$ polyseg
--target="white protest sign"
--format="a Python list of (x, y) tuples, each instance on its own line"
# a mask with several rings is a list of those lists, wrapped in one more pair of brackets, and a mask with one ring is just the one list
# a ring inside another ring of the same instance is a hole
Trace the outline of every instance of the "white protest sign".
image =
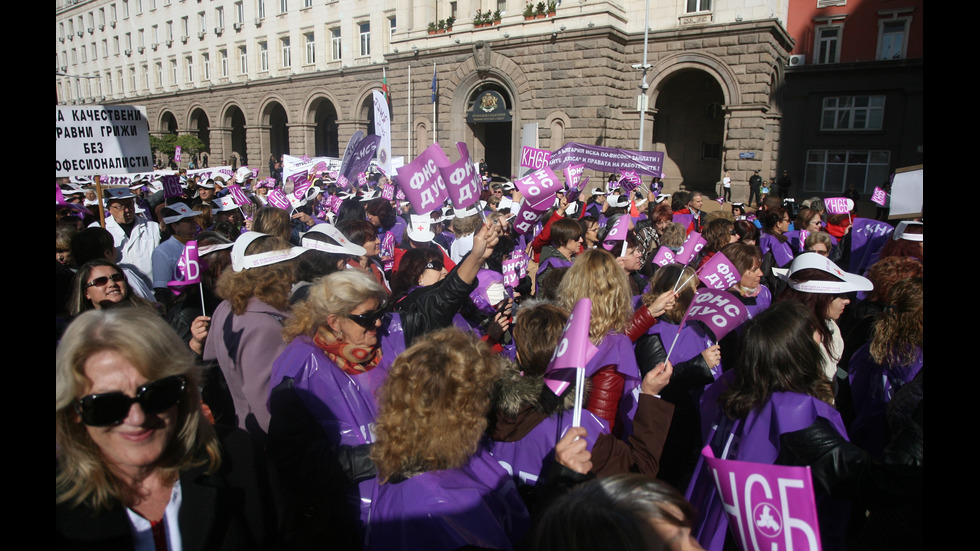
[(148, 124), (144, 107), (126, 106), (80, 106), (56, 106), (56, 177), (87, 176), (153, 171), (153, 158), (150, 150)]

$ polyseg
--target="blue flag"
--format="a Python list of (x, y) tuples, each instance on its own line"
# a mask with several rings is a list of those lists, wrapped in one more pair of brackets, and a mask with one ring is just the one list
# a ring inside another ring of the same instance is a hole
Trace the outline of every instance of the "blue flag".
[(437, 82), (436, 69), (436, 65), (434, 62), (433, 69), (433, 74), (431, 87), (432, 91), (431, 96), (431, 103), (436, 103), (437, 93)]

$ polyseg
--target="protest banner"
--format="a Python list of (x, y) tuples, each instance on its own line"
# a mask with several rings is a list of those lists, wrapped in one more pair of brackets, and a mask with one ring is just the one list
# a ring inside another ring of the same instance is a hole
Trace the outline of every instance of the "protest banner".
[(358, 173), (365, 172), (370, 165), (377, 151), (380, 141), (380, 137), (376, 135), (368, 135), (357, 143), (349, 159), (346, 168), (342, 167), (341, 173), (349, 179)]
[(397, 169), (399, 185), (406, 197), (418, 214), (426, 214), (440, 207), (448, 197), (448, 192), (438, 166), (451, 164), (437, 142), (430, 146), (411, 162)]
[(845, 197), (824, 198), (824, 202), (828, 214), (846, 214), (853, 211), (855, 205), (853, 200)]
[(609, 147), (597, 146), (574, 142), (569, 142), (551, 154), (549, 165), (553, 170), (562, 169), (573, 164), (581, 164), (590, 169), (607, 173), (616, 173), (622, 170), (634, 170), (639, 174), (650, 176), (661, 176), (664, 152), (641, 152)]
[(372, 94), (374, 113), (375, 128), (379, 137), (379, 141), (377, 149), (377, 159), (378, 165), (384, 174), (391, 174), (393, 169), (391, 161), (391, 123), (388, 102), (383, 91), (373, 90)]
[(174, 175), (168, 175), (161, 178), (161, 182), (163, 186), (165, 198), (178, 197), (182, 195), (183, 191), (178, 176)]
[(148, 124), (144, 108), (124, 105), (103, 106), (99, 105), (56, 106), (56, 177), (89, 176), (99, 176), (103, 174), (122, 174), (153, 171), (153, 157), (150, 149)]
[(471, 161), (467, 146), (462, 142), (457, 142), (456, 145), (461, 158), (452, 164), (437, 166), (446, 185), (449, 198), (455, 208), (462, 209), (471, 206), (479, 200), (482, 183), (482, 179)]
[(537, 170), (548, 166), (552, 155), (550, 151), (527, 146), (523, 146), (520, 166), (530, 168), (533, 170)]

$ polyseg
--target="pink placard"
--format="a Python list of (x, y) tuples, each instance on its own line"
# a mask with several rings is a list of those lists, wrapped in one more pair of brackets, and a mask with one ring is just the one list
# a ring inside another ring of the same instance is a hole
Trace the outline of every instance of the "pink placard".
[(555, 174), (549, 167), (545, 167), (535, 171), (522, 178), (518, 179), (514, 183), (523, 196), (533, 205), (538, 205), (548, 200), (553, 198), (557, 191), (563, 189), (563, 185)]
[(589, 341), (589, 329), (591, 317), (591, 300), (587, 298), (581, 298), (575, 304), (564, 329), (562, 336), (555, 350), (544, 375), (545, 385), (559, 396), (575, 381), (575, 369), (584, 369), (589, 360), (594, 356), (598, 349)]
[(196, 240), (190, 240), (185, 244), (175, 270), (177, 279), (168, 282), (168, 287), (180, 287), (200, 282), (201, 269), (198, 259), (198, 249)]
[(818, 551), (822, 548), (811, 471), (809, 466), (793, 467), (715, 458), (710, 447), (706, 446), (702, 451), (707, 468), (723, 505), (730, 529), (741, 549), (793, 549), (811, 551)]
[(832, 198), (828, 198), (824, 199), (824, 203), (829, 214), (846, 214), (850, 212), (854, 209), (854, 201), (845, 197), (836, 197)]
[(628, 227), (630, 219), (629, 214), (622, 214), (617, 220), (613, 228), (609, 231), (604, 240), (602, 246), (607, 250), (611, 250), (615, 245), (615, 241), (622, 241), (626, 239), (628, 232)]
[(504, 285), (513, 288), (519, 284), (519, 270), (521, 259), (513, 258), (504, 261), (502, 264), (502, 273), (504, 277)]
[(695, 320), (703, 322), (715, 337), (716, 341), (720, 341), (725, 335), (743, 323), (748, 319), (748, 310), (735, 296), (728, 292), (714, 289), (703, 288), (698, 290), (681, 323), (682, 326), (685, 321)]
[(368, 181), (365, 173), (363, 172), (358, 172), (357, 177), (358, 185), (362, 187), (367, 187)]
[(565, 179), (565, 183), (568, 188), (572, 189), (579, 185), (581, 181), (581, 177), (585, 168), (585, 164), (573, 164), (563, 169)]
[(521, 167), (527, 167), (536, 170), (547, 167), (551, 157), (551, 152), (546, 150), (524, 146), (522, 148)]
[(632, 191), (641, 185), (641, 179), (638, 173), (634, 170), (621, 171), (622, 178), (621, 176), (620, 183), (625, 191), (629, 192)]
[(454, 163), (438, 167), (447, 188), (449, 198), (455, 208), (460, 209), (469, 207), (479, 200), (482, 180), (471, 162), (467, 146), (462, 142), (457, 142), (457, 148), (460, 154), (460, 159)]
[(670, 264), (675, 262), (673, 252), (669, 248), (665, 246), (661, 246), (657, 251), (653, 258), (652, 262), (661, 266), (666, 266)]
[(522, 201), (517, 214), (512, 223), (516, 232), (522, 235), (528, 235), (535, 225), (543, 216), (543, 212), (537, 211), (531, 208), (526, 201)]
[(180, 184), (179, 177), (175, 175), (166, 175), (161, 178), (161, 182), (163, 186), (165, 198), (176, 197), (183, 195), (183, 190)]
[(267, 193), (266, 198), (269, 204), (283, 210), (290, 210), (291, 208), (290, 202), (281, 189), (276, 188)]
[(431, 145), (420, 155), (410, 163), (396, 169), (400, 188), (404, 191), (407, 199), (418, 214), (426, 214), (440, 207), (448, 197), (446, 186), (438, 167), (450, 164), (438, 143)]
[(228, 186), (229, 192), (233, 199), (236, 205), (242, 205), (250, 203), (249, 199), (247, 197), (244, 192), (238, 184), (233, 184)]
[(350, 184), (348, 180), (345, 176), (341, 175), (339, 175), (336, 181), (337, 185), (343, 189), (346, 189), (350, 187)]
[(395, 190), (394, 186), (390, 183), (386, 183), (382, 187), (381, 192), (381, 196), (389, 201), (393, 200), (395, 194)]
[(180, 145), (175, 147), (175, 152), (174, 161), (179, 163), (181, 160), (182, 149)]
[(682, 264), (687, 265), (704, 246), (706, 244), (706, 240), (698, 232), (692, 231), (687, 237), (682, 246), (675, 255), (675, 262)]
[(722, 252), (716, 252), (702, 267), (698, 272), (698, 277), (707, 287), (718, 290), (728, 289), (737, 284), (741, 277), (734, 265)]
[(885, 206), (886, 202), (887, 194), (883, 189), (879, 187), (875, 187), (871, 197), (871, 201), (881, 206)]

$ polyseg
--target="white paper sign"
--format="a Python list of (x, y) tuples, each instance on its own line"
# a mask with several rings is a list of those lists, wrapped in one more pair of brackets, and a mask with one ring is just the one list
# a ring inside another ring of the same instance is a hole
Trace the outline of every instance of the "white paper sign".
[(56, 106), (56, 177), (87, 176), (153, 171), (153, 158), (150, 150), (148, 124), (144, 108), (131, 106)]

